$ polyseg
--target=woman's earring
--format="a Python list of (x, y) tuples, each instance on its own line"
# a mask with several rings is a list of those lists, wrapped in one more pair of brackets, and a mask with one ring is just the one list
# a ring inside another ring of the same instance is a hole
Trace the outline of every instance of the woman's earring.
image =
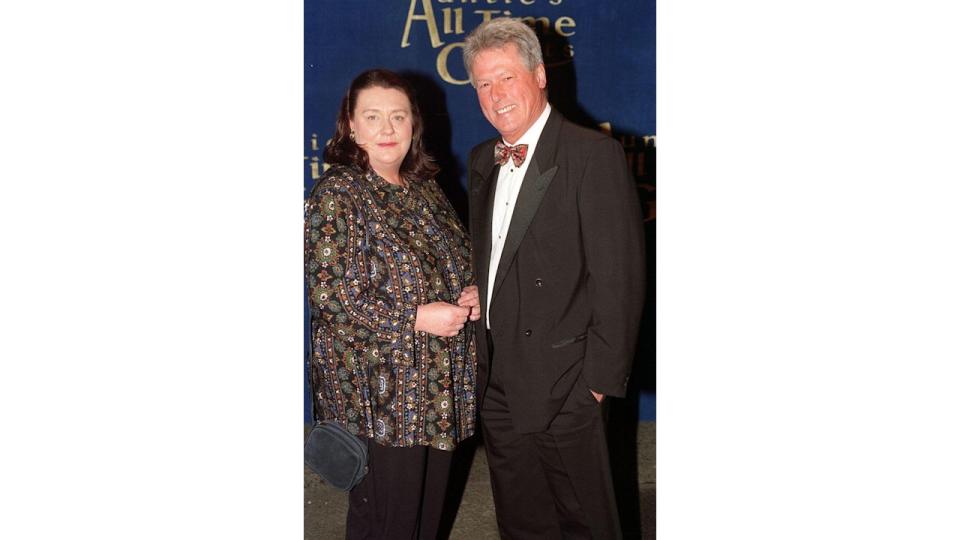
[(355, 133), (352, 129), (349, 134), (349, 136), (350, 140), (355, 142)]

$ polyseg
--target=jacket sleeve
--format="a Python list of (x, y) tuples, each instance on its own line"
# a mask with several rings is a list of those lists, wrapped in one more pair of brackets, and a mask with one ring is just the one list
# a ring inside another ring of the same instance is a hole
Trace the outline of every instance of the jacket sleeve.
[(578, 195), (581, 232), (587, 268), (586, 284), (591, 305), (591, 322), (587, 333), (584, 374), (588, 386), (598, 393), (618, 397), (625, 397), (627, 384), (634, 358), (642, 311), (645, 284), (644, 243), (641, 209), (635, 181), (629, 172), (621, 145), (614, 139), (604, 138), (590, 154)]
[[(313, 315), (346, 339), (376, 339), (382, 347), (387, 344), (394, 362), (406, 365), (414, 365), (414, 330), (418, 303), (400, 301), (400, 292), (380, 290), (371, 283), (370, 272), (387, 272), (386, 268), (369, 267), (365, 250), (368, 242), (364, 218), (350, 194), (343, 190), (332, 188), (321, 188), (314, 192), (305, 205), (305, 261), (309, 302)], [(398, 288), (401, 284), (389, 283), (388, 287)]]

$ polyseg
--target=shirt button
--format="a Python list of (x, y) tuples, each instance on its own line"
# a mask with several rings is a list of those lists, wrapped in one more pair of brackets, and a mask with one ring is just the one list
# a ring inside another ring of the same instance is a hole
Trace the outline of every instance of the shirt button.
[(524, 332), (524, 335), (528, 337), (532, 335), (532, 330), (528, 329)]

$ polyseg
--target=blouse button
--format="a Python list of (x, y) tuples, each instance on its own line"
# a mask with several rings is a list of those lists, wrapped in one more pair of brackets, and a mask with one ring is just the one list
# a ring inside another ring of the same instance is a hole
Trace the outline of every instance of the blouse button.
[(543, 281), (539, 278), (538, 277), (535, 281), (536, 288), (537, 287), (542, 287), (543, 285)]
[(525, 329), (524, 335), (528, 337), (532, 335), (532, 330), (528, 329), (526, 331)]

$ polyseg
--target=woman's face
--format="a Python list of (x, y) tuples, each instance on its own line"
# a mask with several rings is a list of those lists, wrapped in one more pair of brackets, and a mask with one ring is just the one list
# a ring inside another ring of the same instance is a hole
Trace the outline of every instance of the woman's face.
[(400, 90), (377, 87), (369, 87), (359, 92), (349, 126), (355, 133), (355, 143), (367, 153), (371, 167), (380, 174), (396, 174), (411, 145), (413, 128), (412, 123), (411, 105), (405, 94)]

